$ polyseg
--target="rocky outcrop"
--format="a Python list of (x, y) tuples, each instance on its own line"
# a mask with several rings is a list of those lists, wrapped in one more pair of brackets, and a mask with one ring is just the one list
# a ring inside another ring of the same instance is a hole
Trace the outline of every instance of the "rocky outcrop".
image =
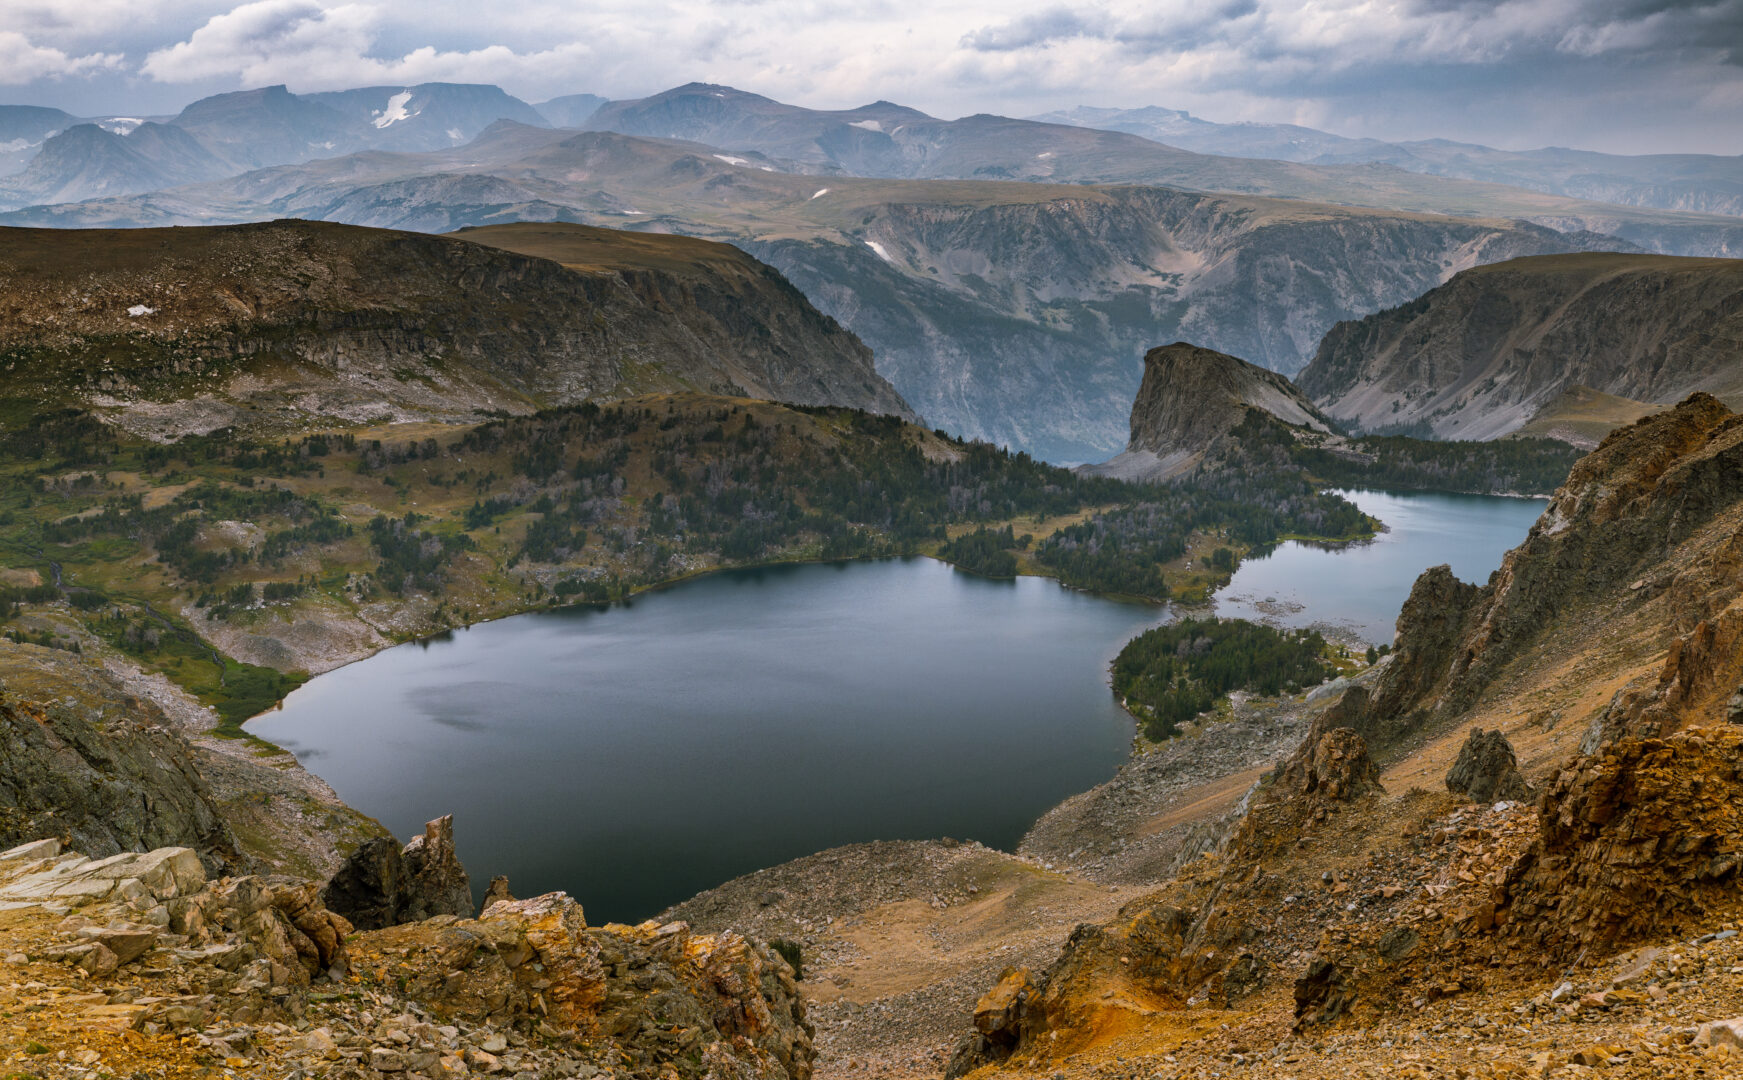
[(484, 898), (479, 909), (481, 913), (497, 901), (511, 901), (515, 899), (510, 890), (507, 875), (497, 875), (492, 877), (487, 887)]
[(225, 426), (394, 419), (474, 420), (482, 415), (680, 388), (913, 415), (873, 369), (870, 352), (771, 270), (735, 249), (702, 241), (639, 237), (616, 248), (610, 230), (585, 229), (594, 255), (585, 270), (464, 240), (302, 221), (137, 232), (10, 229), (0, 240), (0, 350), (9, 358), (0, 386), (8, 396), (55, 407), (73, 401), (112, 410), (129, 427), (164, 439)]
[(1080, 472), (1138, 481), (1164, 480), (1195, 471), (1246, 418), (1249, 410), (1257, 410), (1289, 424), (1320, 432), (1332, 432), (1332, 425), (1287, 378), (1232, 356), (1182, 342), (1151, 349), (1145, 356), (1143, 380), (1131, 411), (1130, 438), (1125, 452), (1103, 464), (1081, 467)]
[(59, 995), (55, 1028), (37, 1024), (32, 1039), (69, 1056), (97, 1044), (111, 1069), (145, 1047), (155, 1068), (190, 1075), (216, 1058), (249, 1075), (595, 1076), (601, 1074), (670, 1079), (809, 1080), (814, 1058), (811, 1029), (791, 970), (778, 955), (730, 933), (702, 937), (681, 923), (589, 928), (579, 905), (564, 893), (492, 904), (477, 921), (447, 915), (378, 931), (359, 931), (322, 904), (316, 883), (285, 876), (207, 878), (194, 851), (175, 847), (92, 860), (48, 839), (0, 853), (0, 907), (7, 915), (7, 964), (30, 969), (33, 990)]
[(48, 948), (43, 955), (73, 963), (99, 976), (164, 949), (197, 949), (229, 971), (252, 965), (267, 979), (264, 985), (306, 987), (315, 978), (341, 979), (346, 971), (345, 938), (353, 929), (346, 920), (321, 906), (314, 883), (282, 876), (222, 878), (209, 884), (197, 854), (186, 848), (164, 848), (145, 853), (126, 853), (99, 860), (63, 850), (58, 841), (47, 839), (0, 853), (0, 905), (11, 911), (43, 907), (69, 914), (61, 929), (73, 943)]
[(195, 767), (192, 749), (183, 737), (163, 726), (125, 716), (92, 718), (70, 703), (27, 703), (0, 689), (0, 843), (9, 845), (51, 837), (101, 857), (155, 847), (191, 847), (210, 870), (233, 869), (243, 864), (238, 845), (206, 783)]
[(1589, 636), (1592, 623), (1579, 615), (1603, 605), (1608, 620), (1658, 601), (1666, 610), (1656, 622), (1669, 634), (1667, 659), (1658, 673), (1629, 684), (1593, 722), (1583, 750), (1593, 754), (1603, 742), (1626, 734), (1661, 735), (1689, 722), (1723, 715), (1743, 676), (1743, 541), (1738, 538), (1743, 499), (1743, 420), (1710, 395), (1695, 394), (1675, 407), (1615, 433), (1575, 466), (1525, 540), (1481, 588), (1458, 582), (1444, 566), (1424, 572), (1400, 616), (1397, 647), (1370, 690), (1349, 693), (1325, 715), (1325, 724), (1345, 724), (1362, 733), (1383, 757), (1411, 737), (1431, 732), (1471, 708), (1527, 651), (1559, 634)]
[(439, 915), (466, 916), (473, 912), (469, 877), (454, 852), (452, 815), (427, 822), (424, 833), (408, 842), (402, 850), (391, 837), (374, 837), (360, 844), (322, 889), (322, 900), (328, 908), (341, 913), (360, 929), (378, 929), (410, 922), (419, 922)]
[(1501, 731), (1473, 728), (1444, 780), (1448, 791), (1480, 803), (1525, 800), (1529, 795), (1529, 789), (1519, 769), (1513, 748)]
[(1297, 1028), (1302, 1028), (1334, 1021), (1346, 1012), (1356, 998), (1349, 971), (1334, 961), (1323, 958), (1314, 958), (1309, 964), (1303, 976), (1296, 980), (1293, 990)]
[(1318, 720), (1318, 730), (1347, 727), (1360, 734), (1373, 753), (1385, 756), (1426, 725), (1436, 679), (1451, 664), (1481, 590), (1454, 577), (1448, 565), (1429, 568), (1417, 580), (1399, 614), (1394, 651), (1376, 677), (1345, 692)]
[(1293, 790), (1297, 802), (1303, 798), (1316, 797), (1336, 801), (1351, 801), (1383, 790), (1379, 782), (1379, 773), (1368, 754), (1365, 741), (1350, 728), (1334, 728), (1312, 739), (1285, 765), (1277, 780), (1278, 785)]
[(1030, 1007), (1040, 993), (1027, 969), (1010, 969), (1003, 974), (997, 984), (977, 1001), (972, 1018), (973, 1032), (959, 1044), (946, 1071), (946, 1077), (960, 1077), (983, 1065), (1007, 1060), (1020, 1044), (1026, 1028), (1034, 1027), (1036, 1017), (1030, 1016)]
[(425, 833), (408, 842), (401, 853), (408, 887), (400, 921), (417, 921), (444, 914), (463, 916), (473, 911), (469, 876), (460, 862), (454, 848), (452, 814), (425, 823)]
[[(1551, 428), (1556, 417), (1538, 417), (1541, 410), (1576, 385), (1638, 403), (1670, 403), (1703, 389), (1743, 404), (1743, 377), (1735, 362), (1743, 343), (1743, 260), (1589, 253), (1529, 257), (1467, 270), (1410, 303), (1331, 328), (1310, 364), (1297, 377), (1302, 389), (1333, 418), (1361, 429), (1426, 428), (1440, 438), (1486, 439), (1514, 431), (1536, 417)], [(1569, 420), (1589, 418), (1593, 405), (1566, 408)], [(1613, 423), (1625, 423), (1638, 413), (1619, 414)]]
[(551, 1036), (606, 1041), (623, 1053), (636, 1072), (670, 1066), (688, 1080), (710, 1073), (784, 1080), (808, 1080), (812, 1067), (811, 1032), (792, 971), (775, 953), (733, 934), (695, 935), (685, 923), (588, 928), (580, 906), (563, 893), (494, 903), (476, 920), (437, 919), (390, 929), (368, 939), (369, 959), (358, 964), (364, 978), (396, 979), (406, 999), (421, 1004), (444, 1021), (506, 1026), (533, 1017)]
[(1501, 935), (1515, 948), (1534, 949), (1553, 959), (1606, 955), (1634, 942), (1699, 926), (1712, 911), (1732, 909), (1743, 864), (1743, 735), (1731, 729), (1693, 728), (1665, 738), (1624, 738), (1599, 755), (1569, 762), (1546, 789), (1537, 840), (1506, 875)]

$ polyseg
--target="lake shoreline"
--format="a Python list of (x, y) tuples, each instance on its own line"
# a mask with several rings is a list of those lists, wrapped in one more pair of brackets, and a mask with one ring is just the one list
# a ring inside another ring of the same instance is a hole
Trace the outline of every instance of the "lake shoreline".
[[(839, 559), (801, 558), (765, 560), (750, 564), (699, 569), (670, 579), (639, 587), (622, 599), (603, 604), (585, 602), (529, 609), (471, 622), (405, 642), (387, 642), (324, 674), (350, 669), (359, 660), (380, 656), (399, 644), (422, 644), (426, 649), (436, 644), (460, 640), (454, 630), (469, 630), (508, 622), (513, 616), (567, 612), (621, 613), (635, 607), (635, 601), (672, 592), (680, 585), (690, 586), (736, 574), (754, 574), (759, 571), (796, 570), (813, 566), (848, 566), (927, 561), (969, 580), (1018, 582), (1025, 577), (1052, 579), (1060, 592), (1140, 609), (1144, 618), (1166, 619), (1174, 613), (1215, 614), (1240, 581), (1239, 575), (1246, 566), (1270, 559), (1277, 548), (1263, 555), (1244, 558), (1237, 564), (1236, 575), (1214, 591), (1206, 601), (1162, 604), (1143, 598), (1122, 598), (1067, 584), (1050, 574), (1021, 574), (1014, 578), (992, 580), (931, 553)], [(1129, 636), (1110, 646), (1106, 656), (1092, 666), (1095, 683), (1120, 716), (1124, 732), (1115, 774), (1155, 752), (1158, 746), (1140, 738), (1137, 719), (1112, 692), (1109, 665)], [(1329, 545), (1322, 541), (1312, 541), (1314, 548), (1333, 558), (1379, 544), (1383, 538), (1397, 539), (1383, 517), (1364, 508), (1364, 512), (1382, 525), (1374, 538), (1346, 538)], [(1057, 801), (1037, 811), (1037, 816), (1024, 822), (1024, 836), (1049, 814), (1097, 789), (1101, 784), (1093, 782), (1080, 789), (1063, 790)], [(1378, 497), (1408, 500), (1441, 498), (1433, 495), (1376, 493), (1354, 490), (1340, 493), (1363, 499)], [(250, 718), (249, 724), (281, 714), (285, 707), (283, 702), (275, 709)], [(1275, 547), (1306, 546), (1306, 541), (1286, 541)], [(1342, 638), (1341, 628), (1328, 621), (1327, 628)], [(1286, 624), (1286, 620), (1260, 616), (1262, 621)], [(1019, 847), (1021, 838), (997, 846)], [(295, 738), (279, 737), (295, 746)], [(304, 689), (318, 681), (310, 680)]]
[[(1162, 605), (1117, 603), (1055, 583), (988, 580), (931, 557), (763, 565), (690, 580), (675, 603), (672, 588), (639, 593), (628, 604), (564, 606), (536, 621), (496, 620), (469, 634), (377, 654), (374, 669), (341, 668), (294, 691), (282, 709), (250, 722), (250, 731), (293, 752), (351, 803), (398, 832), (415, 827), (415, 813), (453, 812), (491, 861), (514, 834), (477, 817), (472, 802), (499, 816), (515, 806), (521, 819), (558, 804), (582, 822), (617, 817), (628, 830), (656, 828), (662, 812), (634, 809), (649, 789), (688, 793), (695, 782), (670, 769), (699, 756), (709, 761), (700, 778), (720, 803), (747, 803), (734, 813), (764, 822), (789, 822), (788, 811), (757, 810), (771, 798), (766, 782), (741, 791), (746, 776), (776, 777), (798, 797), (817, 785), (848, 785), (849, 795), (830, 790), (796, 820), (814, 820), (822, 843), (782, 839), (796, 827), (782, 823), (769, 836), (770, 857), (744, 861), (644, 909), (604, 906), (628, 918), (755, 867), (861, 837), (959, 835), (1009, 849), (1052, 805), (1113, 775), (1130, 754), (1134, 726), (1109, 689), (1107, 664), (1129, 639), (1166, 616)], [(526, 888), (567, 887), (596, 871), (640, 890), (633, 874), (564, 863), (561, 845)], [(516, 873), (510, 863), (531, 857), (504, 851), (502, 866), (480, 865), (477, 874)], [(770, 747), (768, 768), (743, 758), (753, 744)], [(540, 784), (579, 754), (548, 797)], [(637, 863), (648, 863), (664, 842), (650, 836)], [(995, 742), (1005, 747), (996, 765), (977, 750)], [(621, 802), (606, 798), (613, 785), (631, 787)], [(1022, 776), (1019, 796), (1007, 790), (1006, 775)], [(705, 859), (683, 873), (699, 877), (710, 865)], [(905, 793), (891, 804), (890, 783)]]

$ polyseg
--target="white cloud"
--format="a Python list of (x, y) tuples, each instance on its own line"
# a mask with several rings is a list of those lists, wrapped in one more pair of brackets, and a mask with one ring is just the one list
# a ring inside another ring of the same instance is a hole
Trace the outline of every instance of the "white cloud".
[(58, 71), (112, 70), (116, 53), (126, 53), (134, 87), (164, 109), (184, 86), (194, 93), (281, 83), (301, 91), (437, 80), (490, 82), (531, 101), (578, 91), (632, 97), (692, 80), (720, 82), (817, 107), (848, 107), (887, 97), (947, 117), (982, 111), (1019, 115), (1077, 104), (1170, 105), (1221, 120), (1287, 120), (1389, 138), (1443, 135), (1517, 145), (1555, 141), (1743, 152), (1732, 103), (1743, 86), (1743, 0), (1145, 0), (1137, 4), (1105, 0), (683, 0), (522, 0), (512, 5), (482, 5), (473, 0), (81, 0), (6, 0), (5, 26), (49, 56), (6, 64), (19, 42), (0, 43), (0, 81), (30, 82)]
[(118, 54), (96, 53), (76, 57), (56, 48), (36, 45), (20, 33), (13, 31), (0, 31), (0, 85), (22, 85), (41, 80), (86, 74), (95, 70), (117, 67), (123, 58)]
[(384, 9), (359, 3), (325, 7), (313, 0), (257, 0), (212, 17), (182, 42), (150, 52), (139, 70), (160, 82), (183, 83), (218, 78), (234, 79), (240, 87), (284, 83), (303, 91), (342, 88), (375, 83), (412, 83), (428, 81), (505, 82), (574, 58), (586, 51), (578, 43), (525, 54), (498, 44), (470, 50), (441, 50), (424, 45), (396, 57), (372, 55), (371, 50), (388, 17)]

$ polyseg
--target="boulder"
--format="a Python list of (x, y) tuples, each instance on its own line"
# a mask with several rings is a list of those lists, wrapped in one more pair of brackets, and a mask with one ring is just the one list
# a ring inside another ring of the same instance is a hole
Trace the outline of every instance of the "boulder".
[(1445, 779), (1447, 790), (1480, 803), (1490, 803), (1502, 800), (1525, 801), (1530, 797), (1530, 790), (1519, 770), (1515, 754), (1508, 740), (1499, 730), (1485, 731), (1481, 728), (1473, 728)]
[(1297, 1029), (1333, 1021), (1346, 1012), (1356, 999), (1348, 970), (1327, 958), (1315, 957), (1309, 964), (1302, 977), (1296, 980), (1294, 987), (1295, 1012)]

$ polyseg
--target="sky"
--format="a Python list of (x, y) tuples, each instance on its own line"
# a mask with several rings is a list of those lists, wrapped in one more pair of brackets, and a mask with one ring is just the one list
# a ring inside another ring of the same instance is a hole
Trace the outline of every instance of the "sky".
[(282, 83), (299, 92), (427, 81), (492, 82), (531, 102), (583, 91), (613, 98), (637, 97), (691, 81), (722, 83), (807, 107), (847, 108), (886, 98), (946, 118), (981, 112), (1023, 116), (1079, 105), (1177, 107), (1214, 121), (1291, 122), (1353, 136), (1399, 139), (1445, 137), (1513, 149), (1558, 145), (1622, 153), (1743, 153), (1743, 0), (1154, 0), (1060, 3), (1049, 0), (615, 0), (524, 0), (512, 5), (455, 0), (260, 0), (239, 4), (198, 0), (6, 0), (0, 11), (0, 103), (54, 105), (79, 115), (159, 115), (212, 93)]

